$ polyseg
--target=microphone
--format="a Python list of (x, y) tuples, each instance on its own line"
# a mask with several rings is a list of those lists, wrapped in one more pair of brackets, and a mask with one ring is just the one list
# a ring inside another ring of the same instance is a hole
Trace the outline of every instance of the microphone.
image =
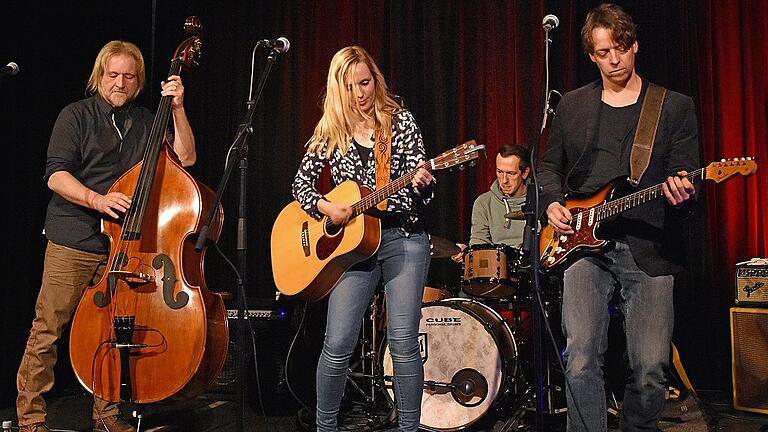
[(19, 71), (19, 66), (14, 62), (10, 62), (5, 66), (1, 68), (0, 69), (0, 77), (7, 75), (16, 75)]
[(461, 382), (461, 383), (457, 385), (458, 390), (465, 396), (469, 396), (473, 395), (475, 388), (475, 383), (470, 380), (466, 380)]
[(542, 23), (543, 28), (545, 32), (548, 32), (559, 26), (559, 20), (556, 16), (552, 14), (548, 14), (543, 18)]
[(264, 39), (257, 42), (256, 46), (261, 47), (270, 48), (282, 54), (288, 52), (290, 48), (290, 41), (284, 37), (280, 37), (280, 38), (273, 40)]

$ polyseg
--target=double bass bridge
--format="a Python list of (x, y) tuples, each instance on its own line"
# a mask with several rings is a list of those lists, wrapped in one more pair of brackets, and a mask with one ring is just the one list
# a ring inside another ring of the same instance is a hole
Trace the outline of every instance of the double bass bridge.
[[(152, 268), (158, 270), (162, 270), (163, 276), (158, 279), (155, 275), (139, 271), (121, 270), (117, 269), (109, 270), (107, 274), (107, 287), (106, 292), (99, 291), (94, 294), (93, 300), (96, 305), (103, 308), (109, 304), (117, 288), (117, 281), (122, 280), (131, 288), (139, 287), (149, 284), (157, 284), (159, 280), (162, 289), (163, 301), (170, 309), (181, 309), (189, 303), (189, 296), (186, 292), (181, 291), (174, 295), (174, 290), (177, 284), (176, 272), (176, 268), (172, 260), (166, 254), (157, 254), (152, 261)], [(117, 254), (116, 261), (121, 267), (130, 261), (125, 254)]]
[(109, 275), (113, 277), (124, 281), (130, 285), (141, 285), (149, 283), (153, 283), (155, 280), (154, 276), (146, 273), (140, 272), (135, 272), (120, 270), (112, 270), (114, 271), (109, 271)]

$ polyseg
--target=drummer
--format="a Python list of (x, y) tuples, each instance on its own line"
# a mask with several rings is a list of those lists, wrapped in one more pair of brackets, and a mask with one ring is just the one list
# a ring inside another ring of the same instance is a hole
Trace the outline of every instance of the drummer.
[[(525, 222), (521, 208), (525, 201), (527, 190), (526, 180), (530, 173), (530, 160), (529, 151), (520, 144), (505, 145), (500, 148), (495, 160), (496, 170), (496, 179), (491, 186), (489, 191), (482, 194), (474, 201), (472, 214), (469, 246), (484, 244), (501, 244), (520, 249), (522, 244)], [(462, 262), (467, 245), (457, 244), (462, 250), (451, 258), (455, 261)]]

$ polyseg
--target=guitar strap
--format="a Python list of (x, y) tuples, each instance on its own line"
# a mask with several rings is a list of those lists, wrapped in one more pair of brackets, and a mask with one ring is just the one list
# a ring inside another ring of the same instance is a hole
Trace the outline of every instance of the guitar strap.
[(648, 167), (656, 133), (659, 122), (664, 100), (666, 88), (650, 83), (645, 96), (638, 122), (630, 157), (630, 175), (628, 180), (631, 185), (636, 187), (639, 183), (642, 176)]
[[(377, 128), (375, 132), (374, 155), (375, 162), (376, 190), (382, 190), (390, 181), (391, 157), (391, 142), (392, 136), (379, 128)], [(387, 199), (377, 204), (377, 208), (382, 211), (386, 211), (387, 207)]]

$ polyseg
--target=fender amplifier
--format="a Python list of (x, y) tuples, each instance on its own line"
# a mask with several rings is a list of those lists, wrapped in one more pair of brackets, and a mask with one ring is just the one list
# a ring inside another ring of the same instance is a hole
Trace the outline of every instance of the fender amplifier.
[(759, 305), (768, 306), (768, 265), (736, 265), (735, 288), (735, 303), (740, 306), (745, 305)]
[(768, 350), (768, 308), (745, 308), (735, 307), (730, 309), (732, 357), (733, 399), (734, 409), (768, 414)]

